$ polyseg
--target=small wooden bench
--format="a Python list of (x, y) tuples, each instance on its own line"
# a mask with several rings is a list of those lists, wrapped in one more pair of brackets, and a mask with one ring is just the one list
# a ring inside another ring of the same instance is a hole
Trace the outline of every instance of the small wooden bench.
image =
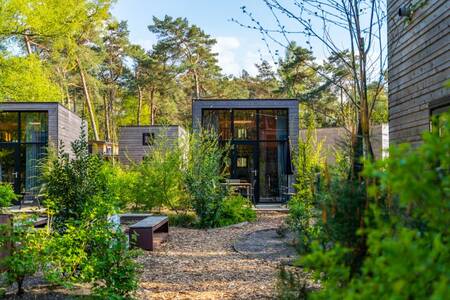
[(169, 231), (168, 216), (150, 216), (130, 226), (129, 227), (129, 235), (130, 245), (136, 247), (146, 250), (153, 251), (155, 247), (166, 241), (168, 236)]

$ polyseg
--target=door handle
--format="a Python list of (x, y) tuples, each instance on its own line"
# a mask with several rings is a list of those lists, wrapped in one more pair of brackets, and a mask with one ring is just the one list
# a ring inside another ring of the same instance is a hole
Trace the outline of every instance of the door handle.
[(252, 170), (253, 175), (256, 176), (257, 176), (257, 170)]
[(12, 174), (16, 180), (18, 177), (18, 172), (13, 172)]

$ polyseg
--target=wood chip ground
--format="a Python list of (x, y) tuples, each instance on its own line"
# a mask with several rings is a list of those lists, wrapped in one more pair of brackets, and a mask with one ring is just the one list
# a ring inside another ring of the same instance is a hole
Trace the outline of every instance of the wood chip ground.
[(278, 261), (249, 258), (236, 252), (233, 247), (234, 242), (241, 237), (249, 233), (264, 229), (275, 228), (281, 224), (287, 215), (283, 213), (259, 213), (257, 221), (240, 226), (209, 230), (202, 230), (179, 228), (171, 228), (169, 242), (163, 245), (156, 251), (146, 253), (138, 259), (143, 265), (140, 288), (138, 292), (138, 299), (274, 299)]

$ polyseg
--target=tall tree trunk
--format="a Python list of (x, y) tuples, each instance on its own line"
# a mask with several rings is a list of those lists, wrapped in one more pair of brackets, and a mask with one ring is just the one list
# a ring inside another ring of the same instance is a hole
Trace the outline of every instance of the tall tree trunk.
[(154, 125), (155, 121), (155, 115), (154, 117), (155, 112), (154, 103), (154, 89), (152, 89), (150, 93), (150, 124), (153, 125)]
[(31, 55), (32, 54), (32, 50), (30, 41), (29, 36), (25, 34), (24, 36), (24, 40), (26, 47), (28, 55)]
[(194, 76), (195, 88), (195, 93), (196, 99), (200, 99), (200, 87), (199, 80), (197, 72), (198, 71), (194, 69), (193, 72)]
[(94, 112), (89, 92), (84, 72), (79, 59), (77, 57), (76, 61), (80, 76), (82, 82), (83, 90), (85, 97), (91, 122), (91, 125), (94, 137), (95, 140), (99, 140), (99, 135), (97, 129), (95, 118), (95, 112)]
[(115, 126), (114, 125), (114, 119), (113, 121), (114, 111), (115, 93), (116, 91), (114, 86), (112, 85), (110, 88), (109, 92), (109, 96), (108, 107), (107, 106), (108, 111), (109, 129), (109, 140), (107, 141), (115, 140), (114, 131)]
[(109, 117), (108, 106), (106, 97), (103, 97), (104, 103), (104, 108), (105, 126), (105, 141), (110, 141), (110, 122)]
[(142, 102), (142, 89), (138, 84), (138, 101), (137, 118), (137, 125), (139, 126), (141, 123), (141, 118)]
[(360, 70), (360, 100), (361, 98), (360, 107), (360, 118), (361, 126), (363, 141), (364, 157), (370, 159), (368, 160), (373, 160), (374, 157), (370, 139), (370, 129), (369, 110), (367, 88), (367, 77), (366, 54), (364, 50), (364, 39), (360, 38), (359, 60)]

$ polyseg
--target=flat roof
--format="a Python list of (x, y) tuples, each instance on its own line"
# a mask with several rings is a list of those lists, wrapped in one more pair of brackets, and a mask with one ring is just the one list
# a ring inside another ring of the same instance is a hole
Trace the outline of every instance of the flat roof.
[(37, 102), (29, 101), (24, 102), (18, 101), (17, 102), (13, 101), (7, 101), (5, 102), (0, 102), (0, 106), (5, 105), (18, 105), (22, 106), (31, 105), (55, 105), (60, 106), (65, 109), (74, 113), (76, 112), (74, 112), (59, 102), (55, 101), (51, 101), (47, 102), (41, 101)]
[(137, 128), (141, 128), (158, 127), (183, 127), (180, 125), (163, 125), (160, 124), (156, 125), (122, 125), (118, 127), (120, 128), (124, 128), (128, 127)]
[(298, 99), (288, 98), (233, 98), (229, 99), (217, 98), (219, 99), (211, 98), (200, 98), (198, 99), (193, 99), (193, 101), (298, 101)]

